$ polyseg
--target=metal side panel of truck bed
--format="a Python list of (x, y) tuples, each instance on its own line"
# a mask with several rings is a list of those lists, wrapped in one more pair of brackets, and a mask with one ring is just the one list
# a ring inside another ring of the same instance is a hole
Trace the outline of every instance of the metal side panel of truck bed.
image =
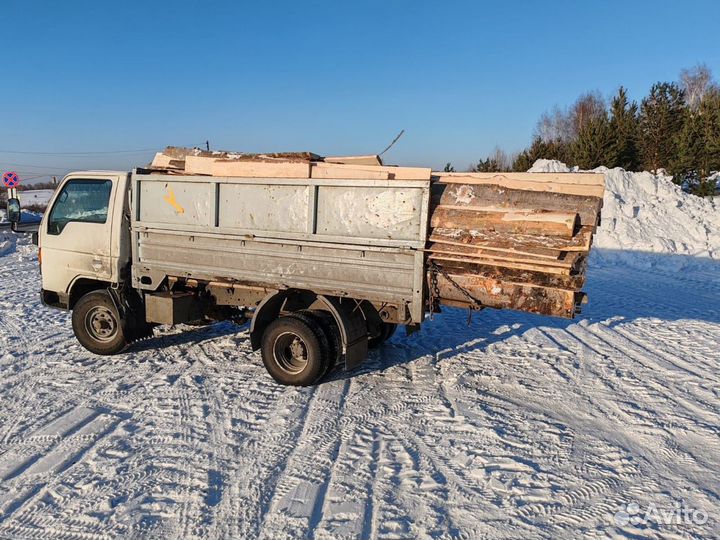
[(133, 173), (131, 194), (132, 220), (133, 286), (154, 291), (168, 276), (266, 286), (275, 289), (292, 288), (312, 290), (317, 293), (405, 305), (413, 323), (423, 319), (424, 248), (426, 243), (430, 189), (430, 180), (403, 180), (244, 178)]

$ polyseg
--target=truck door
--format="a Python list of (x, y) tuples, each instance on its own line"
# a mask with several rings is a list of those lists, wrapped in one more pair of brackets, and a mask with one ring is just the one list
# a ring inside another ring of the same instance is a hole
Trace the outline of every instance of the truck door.
[(41, 237), (42, 273), (43, 289), (60, 293), (67, 292), (70, 285), (76, 278), (80, 277), (110, 282), (112, 277), (111, 252), (111, 236), (114, 196), (118, 179), (112, 176), (105, 177), (93, 175), (87, 178), (70, 176), (60, 188), (42, 225)]

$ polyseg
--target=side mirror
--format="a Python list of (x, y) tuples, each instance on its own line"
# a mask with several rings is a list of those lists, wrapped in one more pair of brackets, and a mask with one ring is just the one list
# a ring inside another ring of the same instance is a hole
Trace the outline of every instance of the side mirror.
[(10, 198), (7, 202), (7, 219), (12, 223), (19, 223), (21, 216), (21, 209), (19, 200), (16, 198)]

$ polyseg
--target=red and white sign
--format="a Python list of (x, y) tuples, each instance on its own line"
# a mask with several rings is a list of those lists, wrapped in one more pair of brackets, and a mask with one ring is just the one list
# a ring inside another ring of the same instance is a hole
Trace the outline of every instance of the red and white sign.
[(14, 172), (6, 172), (3, 176), (3, 182), (6, 188), (12, 189), (16, 187), (20, 183), (20, 179), (18, 175)]

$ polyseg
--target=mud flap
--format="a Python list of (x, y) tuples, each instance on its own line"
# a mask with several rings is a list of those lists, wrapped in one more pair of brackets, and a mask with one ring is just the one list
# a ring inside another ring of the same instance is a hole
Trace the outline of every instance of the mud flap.
[(341, 333), (345, 358), (345, 366), (347, 370), (353, 369), (363, 363), (367, 357), (368, 348), (367, 333), (367, 324), (361, 308), (353, 299), (342, 299), (334, 297), (319, 296), (318, 298), (326, 304), (336, 319)]

